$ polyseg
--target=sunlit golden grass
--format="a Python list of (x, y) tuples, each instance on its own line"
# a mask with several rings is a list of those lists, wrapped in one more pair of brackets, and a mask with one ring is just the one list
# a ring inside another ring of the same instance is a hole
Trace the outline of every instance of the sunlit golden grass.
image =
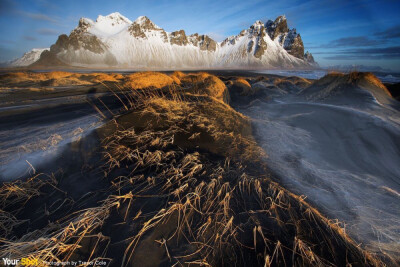
[(108, 238), (98, 233), (93, 234), (93, 231), (98, 229), (102, 225), (109, 214), (111, 208), (118, 205), (118, 200), (110, 198), (105, 201), (101, 206), (80, 211), (70, 216), (72, 218), (65, 218), (61, 219), (58, 225), (50, 225), (43, 229), (29, 233), (19, 240), (15, 242), (3, 241), (2, 254), (7, 257), (20, 258), (24, 257), (38, 260), (40, 266), (47, 266), (42, 262), (52, 262), (56, 263), (69, 261), (73, 257), (74, 253), (82, 249), (82, 243), (88, 239), (95, 239), (95, 244), (90, 252), (96, 252), (96, 256), (91, 254), (87, 259), (78, 259), (83, 260), (90, 261), (102, 258), (104, 252), (98, 251), (97, 244), (105, 242), (110, 242)]
[[(55, 87), (60, 86), (83, 85), (89, 85), (96, 84), (102, 82), (120, 82), (121, 79), (123, 79), (123, 75), (119, 74), (95, 73), (76, 73), (57, 71), (47, 72), (43, 73), (39, 72), (14, 72), (0, 75), (0, 84), (5, 87), (10, 87), (10, 88), (30, 85), (33, 86), (53, 86)], [(42, 92), (43, 88), (39, 88)]]
[(289, 83), (299, 88), (305, 88), (311, 85), (312, 83), (313, 82), (309, 80), (301, 77), (293, 76), (289, 76), (291, 77), (279, 78), (275, 79), (275, 80), (274, 84), (283, 88), (285, 88), (284, 86)]
[(378, 88), (384, 92), (388, 95), (391, 96), (390, 92), (387, 89), (382, 83), (374, 74), (367, 72), (352, 72), (348, 74), (337, 72), (330, 72), (322, 78), (314, 82), (315, 85), (322, 86), (327, 86), (334, 87), (340, 84), (345, 85), (347, 84), (358, 85), (365, 88), (371, 88), (371, 85), (376, 88)]
[(118, 82), (124, 78), (124, 75), (120, 74), (116, 74), (98, 73), (90, 73), (92, 74), (87, 74), (83, 77), (87, 77), (90, 81), (95, 82), (114, 82)]
[(196, 83), (204, 81), (207, 78), (211, 76), (209, 73), (204, 72), (190, 73), (186, 74), (186, 75), (180, 72), (176, 72), (175, 75), (178, 76), (182, 83)]
[(172, 85), (172, 84), (177, 82), (169, 76), (165, 74), (154, 72), (137, 72), (139, 73), (135, 73), (128, 75), (125, 76), (123, 85), (124, 87), (128, 87), (133, 89), (156, 88), (161, 88)]
[(239, 94), (243, 96), (247, 96), (253, 94), (254, 92), (252, 89), (252, 88), (248, 81), (243, 78), (238, 78), (232, 81), (229, 81), (230, 87), (231, 85), (234, 89), (235, 90), (239, 90)]
[(191, 73), (186, 75), (182, 73), (178, 73), (172, 74), (180, 79), (181, 83), (187, 88), (186, 92), (188, 93), (206, 95), (225, 102), (225, 103), (229, 103), (230, 99), (229, 93), (225, 84), (217, 77), (213, 75), (202, 72), (197, 73)]
[(351, 80), (354, 81), (358, 82), (358, 84), (362, 87), (367, 88), (371, 88), (371, 85), (376, 88), (378, 88), (383, 91), (383, 92), (389, 96), (391, 96), (391, 94), (389, 91), (375, 75), (371, 73), (369, 73), (353, 72), (349, 74)]

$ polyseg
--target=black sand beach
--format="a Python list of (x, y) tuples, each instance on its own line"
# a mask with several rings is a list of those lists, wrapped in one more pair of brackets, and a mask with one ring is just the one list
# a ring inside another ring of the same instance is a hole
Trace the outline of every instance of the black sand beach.
[(202, 72), (126, 73), (43, 73), (1, 74), (0, 134), (2, 186), (0, 190), (1, 225), (1, 257), (16, 255), (48, 262), (83, 261), (103, 261), (110, 266), (232, 265), (255, 266), (310, 265), (395, 266), (400, 260), (398, 241), (399, 237), (400, 169), (400, 135), (399, 104), (382, 83), (371, 74), (333, 74), (318, 81), (249, 72), (214, 71), (210, 74)]

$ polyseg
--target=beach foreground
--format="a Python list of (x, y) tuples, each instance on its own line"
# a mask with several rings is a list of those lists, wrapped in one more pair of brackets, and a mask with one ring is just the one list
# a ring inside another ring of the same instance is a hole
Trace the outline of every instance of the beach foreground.
[(1, 169), (0, 208), (0, 257), (12, 259), (28, 258), (44, 265), (54, 262), (80, 262), (82, 266), (97, 262), (110, 266), (230, 265), (249, 266), (368, 266), (395, 265), (400, 263), (399, 230), (400, 174), (400, 130), (399, 103), (379, 80), (371, 73), (330, 74), (318, 80), (241, 72), (215, 72), (72, 73), (68, 72), (11, 72), (0, 75), (1, 92), (0, 119)]

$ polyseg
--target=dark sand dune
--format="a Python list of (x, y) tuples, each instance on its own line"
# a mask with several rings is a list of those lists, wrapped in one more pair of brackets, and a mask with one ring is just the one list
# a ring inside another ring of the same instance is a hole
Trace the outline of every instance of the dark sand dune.
[(259, 104), (241, 112), (255, 119), (254, 124), (259, 141), (269, 153), (268, 164), (280, 177), (285, 187), (305, 196), (331, 218), (336, 218), (347, 223), (346, 231), (356, 237), (358, 241), (372, 246), (378, 252), (380, 247), (398, 250), (397, 241), (400, 237), (398, 225), (400, 216), (399, 204), (400, 200), (400, 170), (398, 166), (400, 161), (400, 127), (389, 123), (371, 115), (349, 109), (323, 104), (295, 103), (283, 104)]
[[(399, 103), (391, 98), (388, 92), (368, 74), (349, 75), (333, 74), (325, 77), (301, 91), (298, 98), (280, 96), (277, 101), (267, 102), (258, 101), (247, 107), (238, 108), (242, 113), (252, 118), (258, 142), (269, 153), (268, 166), (274, 170), (285, 187), (299, 194), (305, 195), (310, 202), (331, 218), (336, 218), (346, 223), (346, 232), (364, 246), (373, 251), (386, 253), (399, 260), (400, 218), (400, 122)], [(313, 102), (304, 102), (304, 98)]]
[(360, 73), (356, 72), (351, 74), (332, 73), (327, 75), (316, 81), (311, 85), (303, 89), (298, 95), (303, 97), (309, 101), (326, 102), (341, 105), (346, 104), (355, 107), (361, 107), (370, 105), (372, 99), (373, 100), (388, 107), (392, 105), (398, 106), (398, 102), (394, 99), (389, 91), (380, 81), (380, 80), (371, 73)]

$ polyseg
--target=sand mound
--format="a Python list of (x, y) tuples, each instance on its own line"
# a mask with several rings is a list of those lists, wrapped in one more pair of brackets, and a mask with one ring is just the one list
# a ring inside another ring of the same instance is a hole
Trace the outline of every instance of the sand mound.
[(242, 78), (238, 78), (238, 79), (232, 81), (231, 87), (233, 88), (229, 91), (234, 90), (238, 90), (240, 95), (250, 95), (254, 93), (254, 91), (248, 81)]
[(174, 71), (170, 76), (173, 80), (174, 79), (177, 84), (180, 84), (181, 82), (181, 78), (185, 77), (186, 75), (182, 72), (178, 71)]
[[(208, 96), (192, 98), (195, 101), (182, 101), (170, 100), (158, 97), (147, 101), (144, 109), (139, 112), (133, 112), (115, 119), (121, 128), (128, 128), (134, 125), (137, 132), (148, 131), (162, 131), (174, 133), (174, 143), (180, 147), (185, 148), (199, 148), (225, 157), (247, 159), (252, 158), (253, 161), (258, 161), (262, 159), (260, 155), (264, 154), (256, 146), (252, 137), (251, 124), (248, 119), (225, 104), (215, 100)], [(106, 134), (102, 133), (103, 137), (109, 134), (108, 129)], [(110, 123), (111, 128), (115, 124)], [(185, 99), (190, 99), (190, 96)]]
[(94, 73), (84, 74), (59, 71), (54, 71), (52, 72), (17, 72), (0, 75), (0, 82), (2, 86), (10, 88), (21, 88), (29, 86), (32, 87), (48, 87), (84, 85), (93, 85), (106, 82), (120, 83), (124, 76), (120, 74)]
[(291, 76), (292, 77), (287, 77), (281, 80), (285, 81), (290, 82), (292, 86), (294, 86), (300, 89), (307, 87), (311, 84), (312, 84), (312, 81), (309, 80), (301, 77)]
[(182, 83), (190, 83), (188, 84), (198, 83), (203, 81), (210, 76), (212, 76), (209, 74), (204, 72), (201, 72), (197, 73), (192, 73), (182, 76), (183, 73), (178, 74), (181, 76), (180, 79)]
[(190, 87), (185, 91), (197, 95), (205, 95), (213, 97), (226, 103), (229, 103), (230, 101), (229, 91), (223, 82), (217, 77), (213, 75), (207, 73), (201, 72), (194, 74), (190, 74), (183, 76), (180, 73), (180, 80), (183, 86)]
[(353, 72), (346, 74), (333, 72), (326, 75), (320, 79), (315, 81), (312, 85), (315, 86), (323, 86), (328, 85), (331, 87), (337, 88), (338, 86), (351, 84), (352, 85), (357, 85), (363, 87), (367, 89), (372, 88), (370, 87), (378, 88), (382, 91), (389, 96), (391, 96), (389, 91), (387, 89), (382, 83), (374, 74), (367, 72)]
[(62, 78), (71, 77), (71, 76), (76, 77), (76, 75), (72, 73), (68, 72), (58, 71), (52, 71), (54, 72), (38, 73), (31, 73), (31, 76), (38, 80), (51, 79), (58, 79)]
[(123, 83), (123, 86), (127, 88), (137, 89), (152, 88), (162, 88), (167, 86), (171, 86), (177, 82), (169, 76), (165, 74), (156, 72), (137, 72), (139, 73), (135, 73), (125, 76)]
[(346, 101), (352, 101), (357, 98), (361, 104), (366, 104), (371, 102), (372, 97), (373, 98), (382, 103), (390, 103), (392, 99), (390, 92), (387, 89), (376, 76), (371, 73), (353, 72), (348, 74), (336, 73), (330, 73), (326, 75), (301, 91), (299, 95), (303, 96), (310, 100), (335, 101), (339, 99)]
[(93, 83), (108, 82), (120, 82), (124, 77), (124, 76), (120, 74), (116, 74), (98, 73), (90, 73), (92, 74), (88, 74), (82, 75), (81, 74), (80, 79), (87, 79), (91, 82)]
[(13, 73), (10, 73), (0, 76), (0, 80), (2, 85), (6, 87), (14, 87), (31, 85), (41, 85), (45, 84), (52, 85), (54, 84), (56, 80), (66, 79), (65, 78), (71, 75), (71, 73), (63, 72), (36, 73), (32, 72), (17, 72)]
[(378, 90), (380, 90), (386, 95), (391, 97), (391, 93), (389, 91), (379, 79), (373, 74), (369, 72), (365, 73), (358, 72), (354, 72), (349, 74), (350, 78), (349, 79), (354, 82), (361, 87), (366, 89), (371, 88)]

